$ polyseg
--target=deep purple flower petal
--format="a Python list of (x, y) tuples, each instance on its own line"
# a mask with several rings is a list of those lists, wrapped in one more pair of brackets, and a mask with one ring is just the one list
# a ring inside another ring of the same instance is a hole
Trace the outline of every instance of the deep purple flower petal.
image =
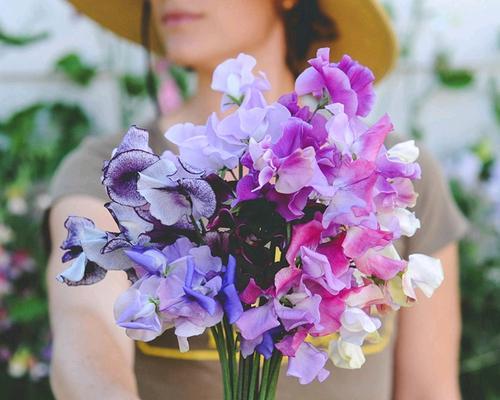
[(108, 163), (103, 175), (103, 183), (106, 187), (109, 197), (114, 201), (124, 206), (137, 207), (146, 204), (146, 200), (137, 190), (137, 182), (139, 177), (139, 173), (159, 160), (157, 155), (141, 150), (128, 150), (114, 156)]

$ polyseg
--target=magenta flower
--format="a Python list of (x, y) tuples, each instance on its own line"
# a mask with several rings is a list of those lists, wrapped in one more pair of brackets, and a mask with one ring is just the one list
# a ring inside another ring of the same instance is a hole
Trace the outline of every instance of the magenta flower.
[(329, 103), (342, 103), (346, 113), (349, 117), (358, 116), (364, 117), (368, 115), (373, 105), (375, 99), (375, 95), (373, 89), (374, 75), (368, 68), (351, 59), (348, 55), (344, 55), (340, 63), (330, 63), (329, 56), (330, 49), (326, 48), (322, 48), (317, 51), (317, 57), (313, 59), (309, 60), (310, 67), (303, 71), (298, 77), (295, 84), (295, 90), (298, 95), (312, 94), (319, 98), (324, 97), (324, 90), (328, 93), (330, 99)]

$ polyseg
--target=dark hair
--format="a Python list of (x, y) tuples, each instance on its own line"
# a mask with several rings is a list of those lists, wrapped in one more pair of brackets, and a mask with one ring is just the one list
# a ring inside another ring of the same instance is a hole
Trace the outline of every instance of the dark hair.
[(284, 19), (287, 46), (286, 61), (289, 68), (296, 77), (304, 69), (306, 59), (311, 55), (311, 51), (315, 50), (310, 47), (314, 44), (323, 43), (327, 44), (335, 40), (339, 36), (335, 22), (321, 10), (317, 0), (299, 0), (292, 9), (282, 11)]
[(145, 77), (146, 89), (149, 96), (155, 107), (156, 115), (161, 115), (160, 108), (157, 96), (157, 84), (154, 76), (151, 49), (150, 27), (151, 19), (151, 12), (152, 12), (150, 0), (143, 0), (141, 20), (141, 43), (146, 51), (146, 61), (148, 68), (147, 68)]

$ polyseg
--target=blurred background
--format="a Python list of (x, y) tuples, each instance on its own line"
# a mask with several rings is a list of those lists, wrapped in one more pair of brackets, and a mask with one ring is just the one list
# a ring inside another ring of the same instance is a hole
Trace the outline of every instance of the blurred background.
[[(152, 119), (154, 111), (145, 86), (146, 56), (139, 47), (119, 39), (76, 12), (62, 0), (0, 0), (0, 399), (52, 399), (47, 376), (50, 363), (51, 348), (47, 312), (44, 271), (46, 260), (39, 231), (43, 210), (48, 205), (47, 183), (61, 159), (87, 135), (122, 132), (131, 123), (140, 124)], [(461, 383), (464, 399), (500, 399), (500, 210), (500, 1), (494, 0), (384, 0), (384, 4), (394, 23), (401, 45), (400, 59), (393, 73), (377, 87), (378, 101), (374, 116), (389, 112), (398, 131), (406, 136), (423, 140), (439, 159), (446, 172), (457, 203), (471, 222), (471, 230), (460, 245), (463, 327), (461, 362)], [(173, 111), (194, 89), (194, 77), (162, 60), (157, 60), (154, 65), (160, 106), (164, 114)]]

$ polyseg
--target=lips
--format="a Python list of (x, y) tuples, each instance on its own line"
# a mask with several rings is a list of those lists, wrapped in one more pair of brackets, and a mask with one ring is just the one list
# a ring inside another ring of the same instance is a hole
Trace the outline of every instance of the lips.
[(171, 27), (180, 26), (198, 20), (202, 17), (203, 14), (184, 11), (170, 11), (163, 14), (162, 19), (162, 23), (167, 26)]

